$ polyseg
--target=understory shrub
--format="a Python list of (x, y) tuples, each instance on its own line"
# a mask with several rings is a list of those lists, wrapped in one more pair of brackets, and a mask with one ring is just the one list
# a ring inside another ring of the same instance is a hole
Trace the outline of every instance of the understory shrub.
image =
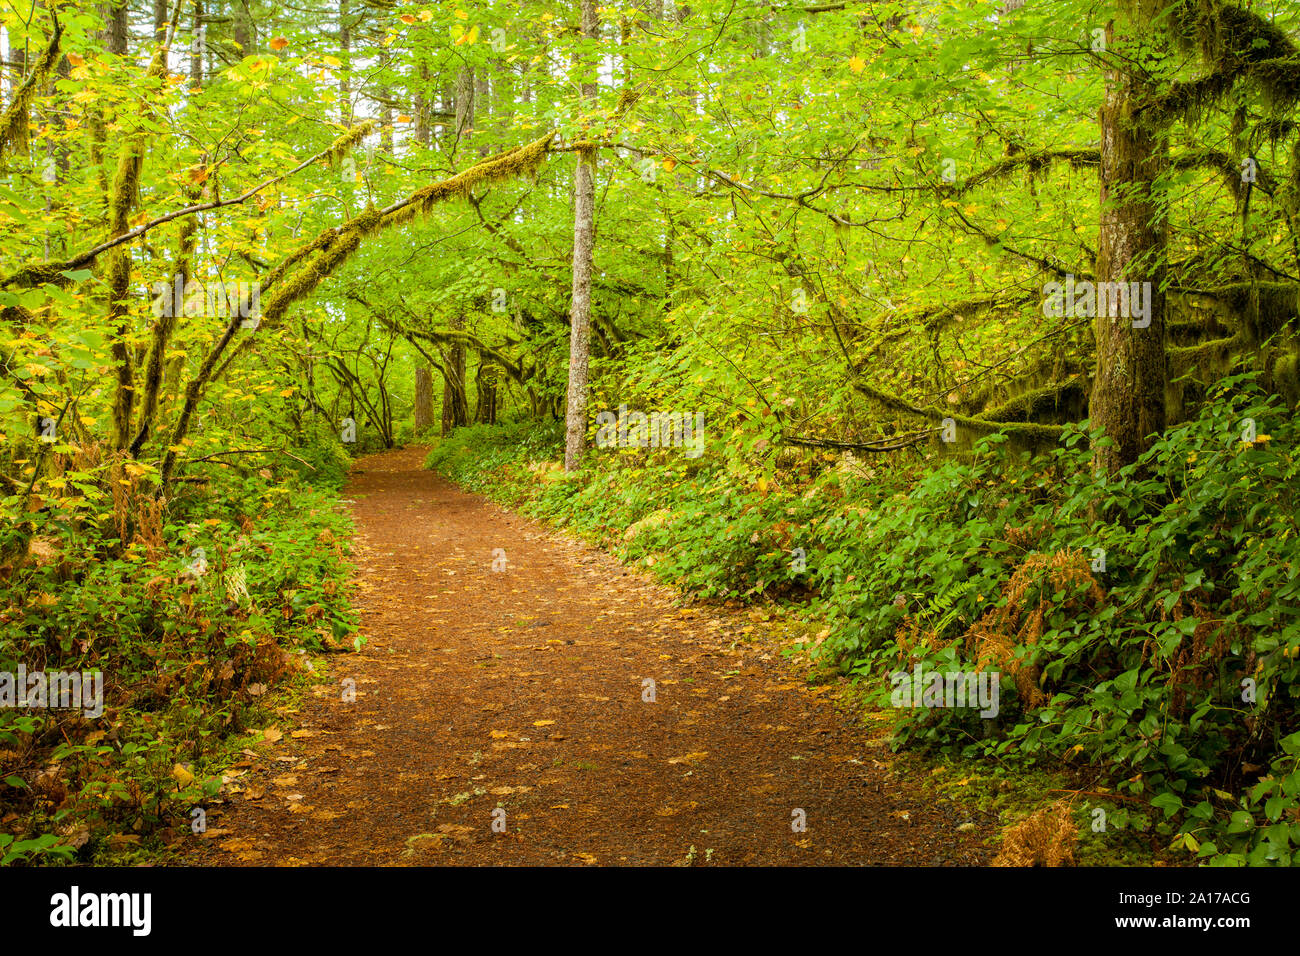
[(173, 500), (159, 501), (148, 469), (120, 465), (95, 450), (66, 446), (53, 465), (67, 497), (40, 502), (14, 495), (3, 504), (26, 519), (3, 529), (0, 550), (10, 558), (0, 569), (0, 673), (71, 672), (102, 675), (102, 711), (15, 705), (0, 707), (0, 863), (119, 860), (137, 850), (155, 851), (182, 827), (188, 833), (191, 811), (217, 792), (225, 759), (246, 731), (273, 720), (262, 700), (279, 678), (303, 666), (302, 652), (351, 641), (358, 622), (347, 600), (349, 522), (330, 489), (305, 484), (289, 464), (254, 471), (217, 468), (194, 492), (181, 485)]

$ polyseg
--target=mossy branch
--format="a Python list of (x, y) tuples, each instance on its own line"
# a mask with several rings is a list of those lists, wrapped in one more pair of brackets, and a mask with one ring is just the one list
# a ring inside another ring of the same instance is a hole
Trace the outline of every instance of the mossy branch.
[[(1247, 183), (1243, 182), (1242, 169), (1242, 161), (1247, 157), (1235, 158), (1222, 151), (1207, 148), (1188, 152), (1172, 158), (1171, 165), (1174, 170), (1184, 170), (1202, 168), (1210, 169), (1220, 174), (1235, 199), (1240, 200), (1245, 196)], [(1254, 186), (1271, 197), (1277, 185), (1275, 178), (1268, 172), (1256, 163)]]
[(959, 195), (979, 186), (1002, 178), (1018, 170), (1027, 170), (1031, 175), (1036, 174), (1056, 163), (1065, 162), (1075, 169), (1098, 167), (1100, 163), (1100, 151), (1096, 149), (1061, 149), (1018, 154), (1004, 159), (972, 175), (959, 184), (946, 191)]
[(990, 434), (1003, 431), (1034, 444), (1054, 444), (1063, 431), (1063, 426), (1011, 421), (998, 421), (972, 417), (956, 413), (950, 410), (931, 406), (918, 406), (860, 380), (852, 381), (853, 388), (869, 398), (890, 409), (940, 423), (948, 419), (979, 434)]
[(1183, 49), (1198, 53), (1209, 70), (1207, 75), (1190, 81), (1178, 82), (1146, 104), (1145, 112), (1159, 123), (1179, 118), (1193, 123), (1244, 79), (1258, 88), (1265, 102), (1277, 116), (1283, 114), (1300, 102), (1300, 51), (1282, 28), (1256, 13), (1235, 4), (1210, 0), (1180, 0), (1171, 6), (1169, 19), (1171, 36)]
[(981, 413), (974, 417), (981, 421), (1032, 423), (1035, 417), (1055, 411), (1064, 403), (1081, 400), (1087, 394), (1087, 382), (1083, 376), (1075, 376), (1065, 381), (1033, 389), (1013, 398), (999, 406)]
[(27, 152), (30, 148), (29, 129), (29, 109), (37, 90), (44, 82), (60, 56), (60, 47), (63, 29), (55, 16), (53, 33), (46, 48), (27, 77), (13, 95), (12, 101), (0, 120), (0, 161), (4, 160), (6, 148), (11, 147), (15, 151)]

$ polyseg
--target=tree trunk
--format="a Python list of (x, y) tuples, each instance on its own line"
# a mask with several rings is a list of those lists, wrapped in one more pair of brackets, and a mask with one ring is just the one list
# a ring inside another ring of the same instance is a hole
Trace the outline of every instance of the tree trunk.
[(206, 40), (203, 35), (204, 27), (203, 21), (204, 11), (201, 0), (195, 0), (193, 9), (190, 66), (190, 76), (191, 84), (195, 89), (202, 85), (204, 70), (204, 56)]
[(348, 0), (338, 0), (339, 46), (342, 55), (343, 67), (339, 71), (339, 98), (340, 120), (344, 126), (350, 126), (352, 117), (350, 73), (352, 65), (350, 55), (352, 43), (352, 21), (349, 12)]
[[(565, 469), (568, 473), (580, 467), (585, 452), (590, 342), (591, 286), (594, 238), (595, 175), (596, 149), (580, 151), (574, 179), (574, 238), (570, 318), (571, 332), (566, 416)], [(594, 0), (580, 0), (583, 36), (594, 41), (598, 30)], [(582, 88), (583, 98), (589, 108), (594, 106), (598, 92), (596, 82), (584, 82)], [(594, 63), (583, 63), (584, 68), (595, 68)]]
[(434, 422), (433, 405), (432, 370), (428, 365), (422, 364), (416, 367), (415, 376), (414, 415), (414, 424), (417, 434), (431, 426)]
[(155, 42), (160, 42), (165, 39), (168, 25), (168, 0), (153, 0), (152, 8), (153, 20), (153, 38)]
[[(379, 88), (381, 126), (380, 131), (380, 150), (387, 155), (392, 156), (394, 144), (393, 129), (394, 114), (392, 108), (392, 90), (390, 86), (384, 85)], [(381, 48), (379, 59), (380, 72), (388, 72), (391, 65), (391, 56), (388, 48)]]
[[(1166, 376), (1164, 296), (1160, 290), (1166, 242), (1164, 231), (1157, 218), (1156, 180), (1168, 165), (1166, 146), (1157, 131), (1142, 123), (1134, 109), (1146, 94), (1143, 78), (1126, 65), (1108, 73), (1105, 98), (1100, 114), (1101, 136), (1100, 196), (1102, 205), (1096, 273), (1097, 283), (1150, 283), (1143, 298), (1149, 313), (1138, 318), (1113, 317), (1097, 309), (1095, 325), (1097, 363), (1089, 409), (1091, 425), (1103, 427), (1114, 444), (1094, 450), (1094, 468), (1109, 475), (1137, 459), (1149, 446), (1151, 436), (1164, 430)], [(1145, 28), (1139, 18), (1125, 16), (1120, 44), (1136, 45)], [(1106, 28), (1107, 48), (1114, 50), (1115, 22)], [(1121, 3), (1124, 14), (1137, 7), (1136, 3)]]
[[(467, 425), (469, 420), (466, 380), (466, 350), (463, 343), (456, 341), (449, 346), (444, 380), (442, 412), (442, 434), (447, 435), (456, 427)], [(461, 137), (472, 137), (476, 119), (476, 89), (474, 69), (466, 66), (458, 74), (455, 93), (455, 148), (459, 147)], [(452, 317), (448, 323), (451, 330), (456, 331), (464, 330), (465, 324), (464, 316), (459, 314)]]
[(128, 8), (126, 0), (110, 0), (102, 12), (105, 20), (105, 24), (101, 34), (101, 39), (109, 51), (119, 56), (125, 56), (127, 50), (128, 26)]
[(248, 5), (248, 0), (234, 0), (231, 6), (233, 23), (232, 31), (234, 41), (239, 47), (239, 53), (241, 57), (251, 55), (256, 52), (256, 26)]
[(496, 364), (480, 355), (480, 360), (476, 378), (476, 401), (475, 422), (492, 425), (496, 423), (498, 411), (498, 391), (499, 369)]
[(461, 137), (472, 133), (474, 123), (475, 89), (473, 67), (465, 67), (458, 74), (455, 91), (455, 125), (453, 141), (458, 145)]
[(430, 103), (428, 93), (430, 76), (427, 63), (421, 59), (418, 69), (418, 85), (414, 100), (415, 120), (414, 136), (417, 143), (426, 149), (430, 147), (431, 143)]
[[(463, 345), (452, 346), (445, 369), (441, 425), (441, 432), (443, 436), (449, 435), (454, 428), (468, 425), (468, 408), (465, 383), (466, 373), (465, 349)], [(463, 327), (464, 321), (463, 317), (459, 317), (451, 323), (452, 328)]]

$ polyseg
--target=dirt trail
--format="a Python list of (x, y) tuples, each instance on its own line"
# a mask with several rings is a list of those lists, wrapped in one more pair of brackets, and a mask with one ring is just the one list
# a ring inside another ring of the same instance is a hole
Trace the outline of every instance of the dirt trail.
[[(191, 861), (216, 864), (363, 865), (975, 864), (989, 858), (975, 831), (957, 831), (967, 817), (953, 805), (927, 806), (888, 772), (889, 754), (879, 739), (835, 710), (826, 689), (807, 686), (745, 612), (679, 608), (672, 593), (596, 550), (509, 513), (421, 468), (425, 450), (414, 447), (362, 459), (346, 491), (357, 523), (358, 602), (367, 643), (360, 654), (332, 656), (330, 676), (293, 716), (296, 729), (263, 746), (207, 813), (212, 838), (200, 841)], [(797, 809), (806, 814), (806, 832), (792, 831)], [(347, 678), (355, 680), (355, 702), (343, 700)]]

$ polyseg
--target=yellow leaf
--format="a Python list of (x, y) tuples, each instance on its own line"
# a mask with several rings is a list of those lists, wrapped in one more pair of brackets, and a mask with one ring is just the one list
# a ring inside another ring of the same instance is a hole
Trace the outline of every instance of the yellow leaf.
[(288, 45), (289, 41), (284, 36), (278, 36), (271, 40), (269, 44), (272, 50), (279, 51)]
[(670, 758), (666, 761), (670, 764), (697, 763), (708, 756), (708, 752), (691, 752), (680, 757)]
[(342, 61), (336, 57), (327, 55), (323, 58), (323, 62), (328, 66), (333, 67), (338, 67), (342, 65)]
[(187, 786), (195, 780), (194, 775), (180, 763), (176, 763), (173, 768), (171, 773), (174, 779), (183, 787)]
[(852, 72), (856, 74), (862, 72), (866, 66), (865, 61), (855, 55), (849, 62), (849, 66)]
[(533, 726), (538, 727), (553, 725), (556, 722), (553, 720), (539, 720), (533, 722)]

